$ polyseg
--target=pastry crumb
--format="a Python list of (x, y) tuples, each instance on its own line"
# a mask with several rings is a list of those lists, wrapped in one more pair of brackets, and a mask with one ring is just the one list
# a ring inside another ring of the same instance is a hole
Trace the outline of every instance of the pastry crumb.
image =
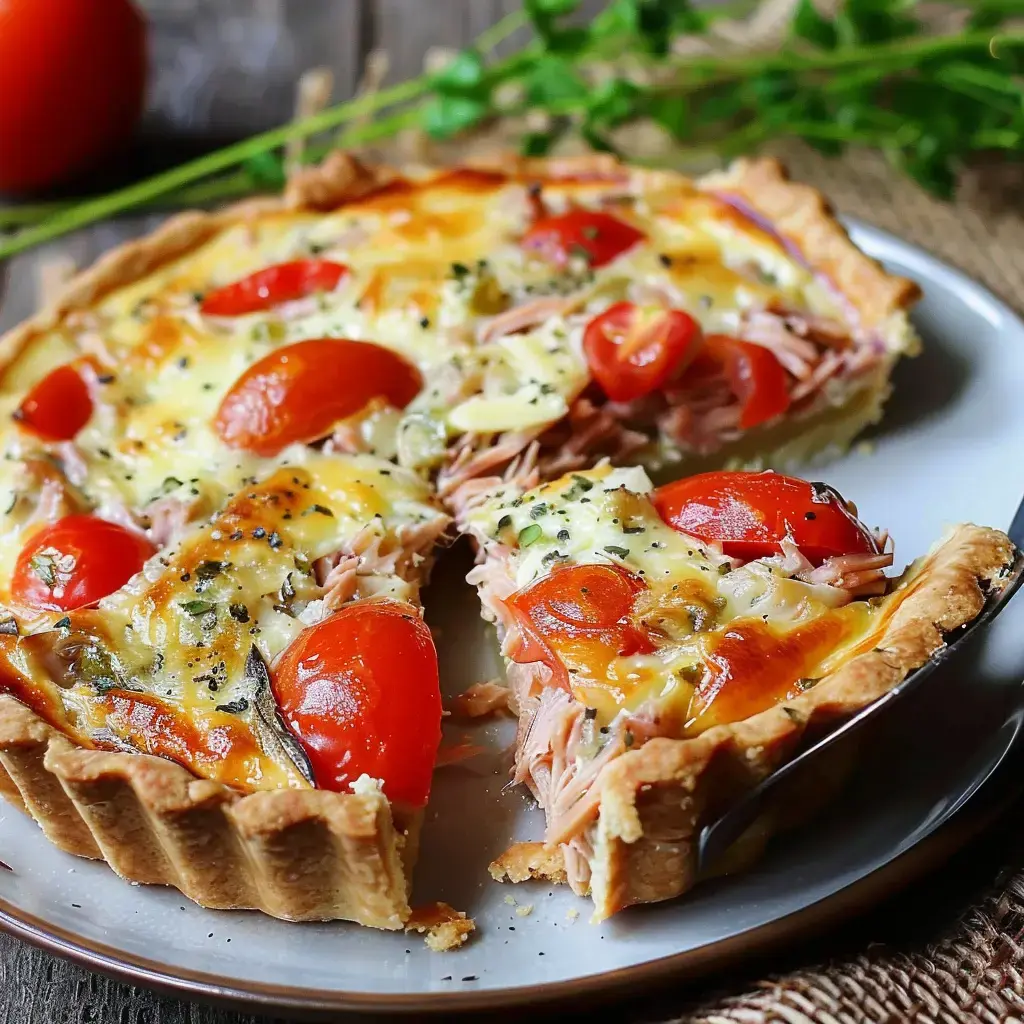
[(527, 917), (532, 913), (534, 908), (533, 904), (523, 904), (525, 905), (518, 906), (516, 910), (516, 915), (523, 918)]
[(509, 895), (504, 895), (504, 904), (511, 906), (516, 906), (517, 902), (513, 896)]
[(559, 849), (549, 849), (541, 842), (515, 843), (514, 845), (489, 865), (489, 872), (496, 881), (506, 881), (517, 883), (532, 879), (541, 879), (556, 883), (565, 883), (567, 879), (563, 856)]
[(575, 922), (578, 918), (580, 913), (578, 909), (574, 908), (570, 908), (566, 914), (566, 919), (571, 922)]
[(463, 945), (476, 928), (475, 920), (467, 917), (465, 912), (457, 911), (446, 903), (438, 902), (420, 908), (414, 909), (405, 927), (406, 932), (413, 931), (424, 935), (424, 942), (430, 950), (437, 952), (450, 951)]

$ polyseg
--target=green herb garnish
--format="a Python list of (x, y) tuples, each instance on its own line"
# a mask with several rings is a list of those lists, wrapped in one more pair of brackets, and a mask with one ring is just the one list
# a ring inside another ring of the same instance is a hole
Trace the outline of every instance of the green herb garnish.
[(542, 536), (543, 531), (540, 525), (535, 522), (521, 529), (518, 535), (518, 543), (521, 548), (525, 548), (536, 542)]
[(199, 617), (211, 612), (215, 611), (216, 605), (210, 602), (196, 599), (181, 603), (180, 607), (187, 614), (194, 617)]
[(328, 507), (318, 504), (313, 504), (301, 513), (302, 516), (306, 516), (312, 514), (319, 514), (328, 517), (334, 517), (333, 511)]
[(30, 560), (30, 567), (33, 572), (47, 587), (52, 588), (56, 585), (56, 571), (53, 557), (42, 553), (37, 553), (32, 556)]
[(250, 619), (250, 615), (247, 606), (241, 603), (232, 603), (229, 607), (229, 613), (231, 618), (241, 623), (247, 623)]

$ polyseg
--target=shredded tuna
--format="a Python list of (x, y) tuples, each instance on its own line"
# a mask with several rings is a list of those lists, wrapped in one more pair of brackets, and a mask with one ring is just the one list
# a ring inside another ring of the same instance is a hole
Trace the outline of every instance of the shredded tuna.
[(67, 479), (78, 488), (84, 484), (88, 475), (88, 465), (81, 451), (73, 441), (60, 442), (56, 447), (57, 453)]
[(535, 299), (513, 307), (483, 322), (478, 331), (478, 340), (485, 343), (506, 335), (515, 333), (540, 324), (551, 318), (565, 315), (580, 305), (586, 299), (586, 293), (581, 292), (570, 296), (549, 296)]
[(820, 391), (827, 381), (841, 372), (846, 364), (846, 360), (843, 353), (829, 350), (809, 375), (792, 389), (791, 396), (792, 402), (798, 402)]
[(800, 337), (791, 330), (783, 317), (767, 312), (755, 312), (748, 315), (742, 323), (738, 334), (745, 341), (760, 345), (769, 349), (787, 371), (801, 381), (809, 376), (819, 355), (814, 344)]
[(145, 527), (150, 540), (159, 548), (167, 547), (181, 537), (190, 523), (195, 519), (199, 503), (170, 496), (155, 500), (144, 508), (141, 518), (141, 524)]
[(893, 564), (894, 557), (892, 552), (876, 554), (852, 554), (829, 558), (819, 566), (800, 572), (797, 578), (812, 584), (827, 584), (831, 586), (864, 594), (864, 588), (871, 587), (877, 591), (878, 583), (885, 587), (885, 575), (884, 570)]
[(794, 314), (784, 314), (784, 318), (789, 329), (798, 336), (809, 339), (818, 345), (824, 347), (845, 349), (851, 345), (850, 329), (835, 319), (808, 313)]
[[(414, 579), (424, 571), (429, 554), (450, 523), (446, 516), (439, 515), (422, 523), (402, 525), (393, 538), (380, 533), (374, 524), (368, 524), (343, 548), (333, 554), (316, 560), (312, 566), (314, 577), (322, 592), (318, 601), (316, 621), (355, 598), (372, 597), (386, 589), (394, 590), (398, 579)], [(409, 590), (414, 591), (416, 586), (409, 584)]]
[(24, 524), (46, 524), (68, 515), (84, 510), (84, 504), (57, 467), (48, 460), (33, 458), (26, 460), (21, 468), (18, 485), (15, 489), (18, 496), (17, 505), (21, 505), (23, 499), (36, 499)]
[(509, 690), (507, 686), (495, 680), (491, 680), (472, 685), (447, 703), (447, 707), (454, 718), (465, 719), (479, 719), (503, 711), (509, 710)]
[(459, 764), (486, 752), (487, 748), (467, 742), (462, 742), (454, 744), (442, 744), (439, 748), (435, 762), (435, 767), (444, 767)]
[(580, 397), (572, 404), (565, 422), (554, 427), (541, 438), (541, 452), (539, 460), (543, 475), (549, 478), (589, 466), (597, 456), (609, 457), (615, 463), (622, 463), (650, 443), (647, 435), (626, 425), (616, 409), (607, 404), (598, 405), (588, 397)]
[(451, 462), (439, 473), (438, 484), (439, 494), (445, 499), (468, 480), (503, 469), (531, 443), (543, 428), (537, 428), (526, 431), (508, 432), (500, 435), (492, 445), (487, 446), (485, 436), (470, 434), (464, 436), (451, 456)]

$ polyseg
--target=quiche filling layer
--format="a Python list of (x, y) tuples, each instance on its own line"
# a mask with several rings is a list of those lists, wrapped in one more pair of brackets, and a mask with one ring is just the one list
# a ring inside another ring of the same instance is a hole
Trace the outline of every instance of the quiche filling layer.
[[(0, 690), (14, 695), (84, 745), (146, 752), (172, 758), (201, 776), (244, 790), (314, 785), (310, 764), (279, 714), (268, 671), (304, 630), (359, 602), (388, 600), (414, 609), (436, 542), (449, 523), (420, 479), (373, 456), (327, 455), (312, 449), (301, 449), (226, 492), (224, 481), (190, 481), (197, 500), (223, 495), (223, 505), (206, 521), (174, 530), (174, 539), (154, 553), (124, 586), (93, 606), (64, 611), (23, 607), (5, 585), (3, 601), (10, 615), (0, 651)], [(91, 494), (90, 479), (79, 489), (52, 475), (38, 492), (19, 491), (7, 519), (2, 551), (17, 553), (39, 533), (40, 520), (58, 502), (69, 513), (88, 514), (106, 479)], [(77, 566), (43, 547), (29, 569), (60, 598), (60, 573), (73, 577)]]
[(527, 490), (511, 482), (494, 489), (465, 509), (460, 525), (478, 541), (485, 555), (469, 579), (479, 587), (486, 617), (497, 622), (520, 720), (515, 779), (527, 784), (548, 816), (547, 842), (563, 845), (570, 882), (582, 893), (589, 884), (590, 831), (599, 808), (601, 770), (614, 758), (654, 737), (687, 739), (716, 726), (737, 722), (799, 695), (872, 643), (913, 582), (891, 592), (883, 570), (893, 562), (880, 536), (858, 553), (826, 558), (785, 539), (778, 554), (753, 558), (724, 554), (720, 543), (701, 541), (665, 521), (656, 505), (658, 496), (643, 469), (601, 466)]
[[(223, 421), (226, 398), (248, 401), (241, 379), (275, 357), (296, 359), (296, 344), (337, 338), (363, 341), (393, 352), (423, 386), (408, 391), (354, 386), (364, 374), (336, 364), (320, 346), (321, 378), (339, 380), (337, 409), (312, 434), (328, 438), (328, 450), (375, 453), (421, 473), (440, 471), (443, 491), (506, 461), (539, 438), (548, 475), (590, 464), (597, 454), (656, 466), (689, 455), (708, 455), (788, 421), (846, 407), (858, 391), (883, 388), (890, 358), (913, 343), (902, 311), (883, 323), (863, 323), (841, 295), (802, 262), (786, 243), (722, 198), (671, 175), (636, 186), (625, 172), (620, 180), (529, 181), (464, 169), (417, 181), (400, 180), (331, 213), (267, 213), (227, 228), (186, 256), (110, 295), (36, 339), (4, 376), (5, 413), (17, 413), (22, 395), (57, 365), (69, 365), (86, 380), (94, 410), (79, 432), (59, 445), (61, 465), (72, 484), (91, 480), (102, 515), (147, 508), (158, 528), (177, 515), (197, 519), (214, 511), (233, 481), (251, 475), (253, 464)], [(196, 476), (225, 482), (221, 493), (191, 494)]]

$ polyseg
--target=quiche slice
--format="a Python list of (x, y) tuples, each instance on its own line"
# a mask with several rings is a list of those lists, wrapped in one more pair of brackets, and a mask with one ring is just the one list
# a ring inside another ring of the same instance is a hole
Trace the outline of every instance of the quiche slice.
[[(546, 841), (516, 845), (491, 866), (496, 878), (517, 881), (539, 876), (568, 882), (577, 893), (592, 895), (598, 921), (632, 904), (676, 897), (696, 883), (696, 836), (739, 795), (786, 760), (807, 733), (815, 734), (879, 697), (942, 646), (944, 635), (974, 618), (1008, 575), (1016, 553), (1010, 539), (993, 529), (961, 524), (897, 578), (884, 573), (894, 560), (885, 535), (869, 531), (833, 489), (774, 473), (711, 472), (654, 489), (644, 469), (601, 466), (535, 486), (495, 481), (463, 510), (459, 525), (479, 545), (480, 563), (468, 578), (479, 587), (485, 617), (497, 623), (519, 725), (514, 780), (527, 786), (547, 815)], [(770, 833), (808, 815), (832, 793), (827, 773), (764, 815), (733, 850), (732, 868), (754, 860)]]
[(217, 496), (218, 508), (202, 521), (175, 530), (135, 511), (120, 520), (100, 498), (103, 481), (90, 472), (73, 485), (40, 451), (6, 467), (13, 493), (3, 535), (3, 635), (0, 639), (0, 793), (31, 814), (56, 846), (80, 856), (102, 858), (130, 881), (173, 885), (205, 907), (256, 908), (286, 919), (345, 919), (391, 930), (405, 925), (417, 838), (440, 737), (441, 706), (436, 656), (417, 596), (437, 540), (450, 522), (419, 478), (381, 459), (298, 450), (273, 465), (213, 481), (187, 481), (196, 499)]

